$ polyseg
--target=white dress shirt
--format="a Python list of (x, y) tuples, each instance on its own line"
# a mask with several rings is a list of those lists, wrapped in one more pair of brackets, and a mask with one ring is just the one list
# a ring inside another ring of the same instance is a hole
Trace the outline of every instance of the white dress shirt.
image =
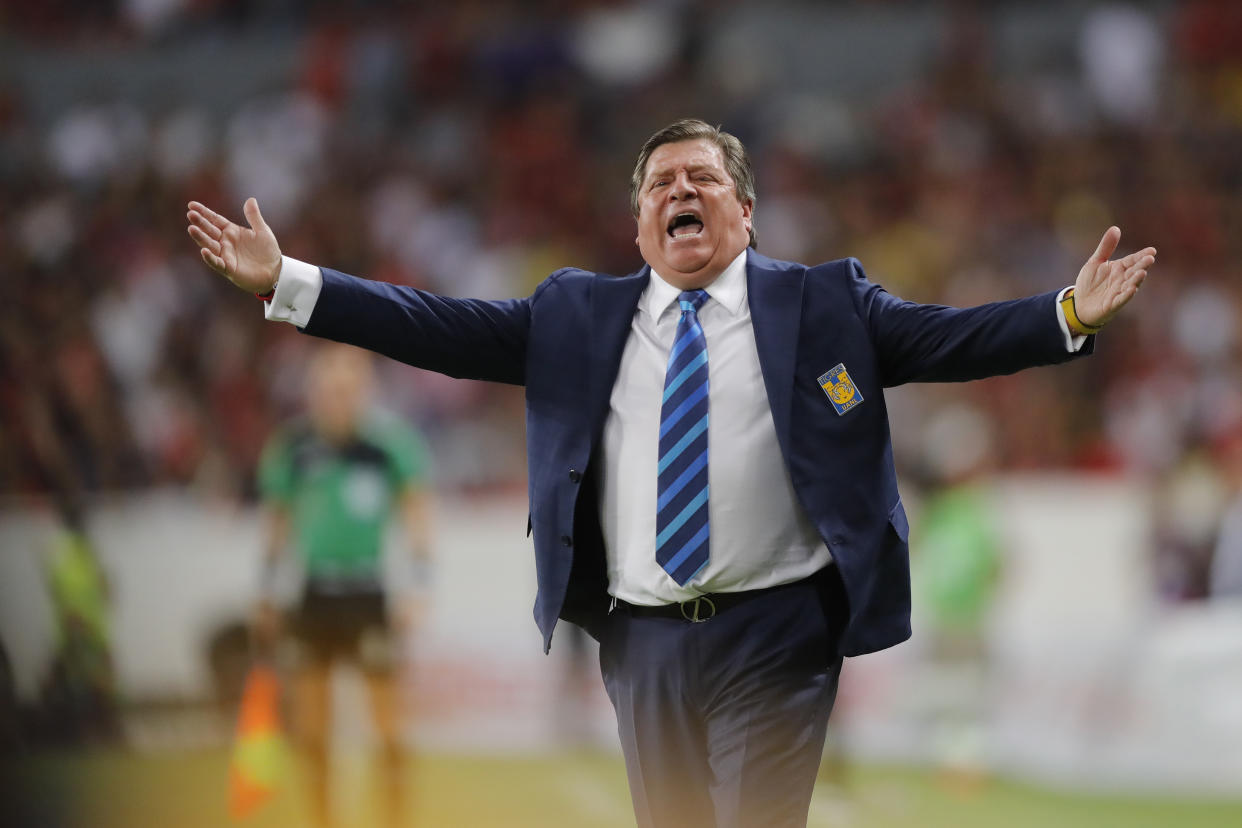
[(681, 291), (652, 271), (633, 318), (611, 394), (609, 412), (603, 428), (602, 467), (599, 471), (601, 522), (607, 555), (609, 590), (617, 598), (638, 605), (668, 604), (702, 593), (748, 590), (788, 583), (810, 576), (832, 560), (829, 551), (798, 503), (778, 442), (763, 380), (747, 296), (745, 250), (705, 289), (709, 296), (697, 313), (706, 341), (709, 375), (708, 454), (710, 561), (688, 585), (680, 588), (655, 559), (658, 441), (666, 367), (680, 315), (677, 299)]
[[(677, 298), (681, 291), (652, 271), (635, 312), (612, 391), (603, 433), (602, 467), (599, 471), (601, 522), (606, 552), (610, 593), (617, 598), (638, 605), (668, 604), (709, 592), (730, 592), (771, 587), (808, 577), (831, 561), (831, 554), (799, 504), (780, 451), (763, 381), (749, 308), (745, 249), (706, 290), (709, 297), (697, 313), (707, 342), (709, 373), (709, 481), (710, 561), (688, 585), (680, 588), (655, 559), (658, 439), (666, 364), (680, 315)], [(323, 286), (319, 268), (286, 256), (275, 292), (265, 307), (266, 318), (306, 327)], [(1058, 302), (1055, 306), (1067, 350), (1078, 351), (1087, 337), (1072, 336)]]

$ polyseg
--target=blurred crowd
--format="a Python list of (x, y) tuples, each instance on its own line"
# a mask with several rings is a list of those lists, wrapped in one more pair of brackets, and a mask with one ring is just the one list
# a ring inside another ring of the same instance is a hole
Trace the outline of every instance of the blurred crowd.
[[(834, 8), (805, 3), (615, 2), (297, 3), (281, 0), (0, 3), (0, 182), (0, 491), (9, 496), (187, 486), (226, 501), (253, 498), (256, 456), (273, 426), (298, 409), (309, 342), (288, 326), (265, 323), (261, 306), (207, 271), (184, 232), (184, 203), (196, 198), (239, 219), (242, 199), (257, 196), (287, 255), (361, 275), (459, 296), (523, 296), (556, 267), (572, 264), (624, 275), (641, 267), (625, 188), (641, 140), (674, 117), (697, 116), (721, 124), (747, 142), (757, 169), (759, 250), (773, 257), (811, 262), (856, 255), (872, 279), (908, 299), (965, 306), (1069, 285), (1109, 223), (1123, 228), (1122, 252), (1154, 244), (1160, 260), (1138, 300), (1101, 336), (1096, 356), (1076, 363), (963, 386), (920, 387), (891, 398), (897, 460), (908, 485), (935, 484), (946, 449), (935, 428), (938, 411), (966, 407), (989, 423), (996, 470), (1076, 470), (1128, 476), (1152, 487), (1158, 588), (1171, 601), (1207, 596), (1214, 578), (1242, 593), (1242, 86), (1242, 6), (1227, 0), (1065, 7), (1074, 27), (1062, 51), (1015, 68), (997, 35), (1010, 5), (947, 3), (916, 72), (880, 90), (811, 90), (772, 68), (781, 27), (746, 27), (762, 16), (784, 16), (832, 43)], [(442, 487), (469, 490), (524, 487), (521, 390), (453, 380), (387, 363), (380, 378), (386, 404), (429, 434)], [(186, 86), (157, 106), (113, 91), (103, 76), (78, 95), (57, 79), (56, 57), (92, 54), (152, 63), (160, 55), (202, 55)], [(289, 56), (264, 76), (221, 60), (212, 45), (258, 41), (264, 54)], [(851, 5), (849, 15), (899, 21), (906, 2)], [(32, 65), (44, 73), (51, 104), (29, 80)]]

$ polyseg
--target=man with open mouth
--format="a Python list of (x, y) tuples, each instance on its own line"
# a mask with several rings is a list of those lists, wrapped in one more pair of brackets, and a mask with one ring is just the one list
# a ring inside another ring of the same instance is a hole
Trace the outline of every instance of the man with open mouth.
[(502, 301), (459, 300), (361, 279), (283, 257), (253, 198), (244, 207), (250, 228), (238, 226), (197, 202), (189, 203), (189, 231), (208, 266), (265, 300), (266, 317), (448, 375), (525, 385), (531, 516), (538, 581), (535, 616), (547, 650), (558, 618), (579, 624), (599, 640), (602, 677), (616, 711), (637, 822), (643, 826), (804, 826), (843, 658), (893, 646), (910, 636), (908, 524), (896, 483), (883, 388), (918, 381), (961, 381), (1062, 362), (1093, 352), (1096, 333), (1134, 296), (1156, 258), (1152, 247), (1110, 261), (1121, 231), (1109, 228), (1071, 286), (1032, 297), (963, 309), (906, 303), (869, 280), (855, 258), (811, 266), (771, 259), (756, 252), (754, 173), (740, 140), (701, 121), (683, 119), (656, 132), (643, 146), (630, 183), (643, 269), (621, 278), (570, 268), (556, 271), (527, 298)]

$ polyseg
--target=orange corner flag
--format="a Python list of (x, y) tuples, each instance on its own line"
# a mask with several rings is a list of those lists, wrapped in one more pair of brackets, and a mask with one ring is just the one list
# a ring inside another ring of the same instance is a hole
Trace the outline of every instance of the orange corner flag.
[(279, 719), (279, 684), (275, 671), (268, 665), (256, 665), (250, 670), (244, 687), (229, 774), (229, 811), (232, 818), (241, 819), (251, 815), (277, 791), (286, 767), (285, 745)]

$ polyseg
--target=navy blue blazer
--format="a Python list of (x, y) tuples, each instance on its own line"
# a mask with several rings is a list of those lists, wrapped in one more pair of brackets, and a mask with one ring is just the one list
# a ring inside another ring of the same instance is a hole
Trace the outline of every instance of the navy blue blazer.
[[(883, 388), (914, 381), (964, 381), (1063, 361), (1092, 352), (1093, 338), (1076, 355), (1067, 352), (1055, 309), (1055, 292), (965, 309), (903, 302), (867, 279), (857, 259), (843, 259), (816, 266), (777, 261), (750, 250), (747, 268), (748, 297), (764, 383), (782, 453), (800, 503), (831, 550), (845, 595), (838, 652), (848, 657), (892, 646), (910, 637), (908, 523), (897, 487)], [(621, 354), (650, 269), (644, 269), (621, 278), (570, 268), (555, 272), (527, 298), (499, 301), (454, 299), (323, 270), (323, 288), (305, 332), (369, 349), (409, 364), (453, 376), (525, 385), (530, 511), (529, 531), (533, 528), (538, 587), (534, 615), (548, 649), (558, 617), (593, 630), (608, 610), (605, 560), (593, 468)], [(863, 401), (839, 415), (817, 378), (842, 363)]]

